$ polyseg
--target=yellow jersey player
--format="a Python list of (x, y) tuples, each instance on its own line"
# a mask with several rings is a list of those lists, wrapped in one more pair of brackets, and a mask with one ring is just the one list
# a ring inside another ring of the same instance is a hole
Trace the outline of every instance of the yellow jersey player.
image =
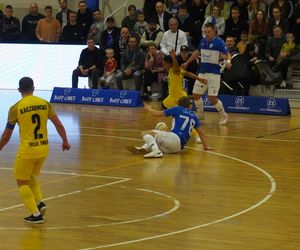
[(186, 71), (180, 67), (177, 61), (175, 51), (171, 50), (170, 55), (164, 57), (163, 65), (168, 72), (168, 77), (169, 95), (164, 99), (162, 104), (164, 108), (169, 108), (174, 107), (177, 105), (178, 99), (184, 96), (187, 96), (187, 94), (184, 87), (183, 78), (186, 77), (192, 78), (201, 82), (205, 84), (207, 84), (207, 80), (203, 78), (201, 78), (194, 74), (190, 72)]
[(44, 223), (43, 216), (47, 208), (46, 204), (42, 200), (42, 194), (39, 183), (36, 177), (40, 174), (41, 168), (48, 155), (49, 148), (48, 144), (47, 125), (48, 118), (53, 123), (62, 140), (62, 150), (69, 150), (70, 148), (65, 129), (50, 103), (45, 100), (33, 95), (34, 88), (34, 84), (32, 79), (28, 77), (23, 77), (19, 82), (19, 92), (21, 93), (22, 99), (12, 106), (9, 111), (7, 124), (0, 141), (0, 151), (9, 142), (16, 123), (19, 125), (20, 143), (18, 152), (14, 164), (14, 175), (16, 179), (21, 199), (32, 214), (24, 219), (24, 221), (30, 223)]

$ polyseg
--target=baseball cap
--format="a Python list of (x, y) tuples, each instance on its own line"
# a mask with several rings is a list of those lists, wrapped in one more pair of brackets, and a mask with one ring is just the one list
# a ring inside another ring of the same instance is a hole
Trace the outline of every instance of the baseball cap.
[(154, 18), (150, 18), (148, 24), (157, 24), (157, 20)]
[(184, 45), (183, 45), (180, 47), (180, 51), (189, 51), (189, 50), (188, 46)]
[(115, 21), (114, 17), (111, 16), (107, 18), (106, 21), (107, 22), (115, 22)]

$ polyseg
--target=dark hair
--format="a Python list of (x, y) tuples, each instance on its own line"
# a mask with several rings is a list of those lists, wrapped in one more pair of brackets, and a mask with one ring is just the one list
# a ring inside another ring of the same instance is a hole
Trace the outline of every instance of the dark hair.
[(179, 6), (179, 10), (182, 9), (187, 10), (187, 6), (184, 4), (183, 4)]
[(173, 60), (171, 56), (169, 55), (165, 55), (167, 56), (164, 56), (163, 60), (167, 63), (170, 63), (168, 64), (173, 65)]
[(6, 4), (5, 9), (11, 9), (12, 10), (13, 9), (12, 5), (7, 5)]
[(209, 22), (205, 24), (204, 27), (207, 28), (211, 28), (215, 30), (215, 25), (212, 23)]
[(132, 9), (136, 10), (136, 6), (132, 4), (128, 6), (128, 11)]
[(157, 47), (155, 43), (154, 42), (150, 42), (147, 46), (148, 49), (149, 47), (154, 46), (156, 48)]
[(33, 92), (34, 88), (34, 84), (32, 78), (28, 77), (24, 77), (19, 80), (19, 88), (20, 92)]
[(190, 108), (191, 104), (190, 103), (189, 97), (185, 96), (184, 96), (180, 98), (179, 98), (177, 102), (178, 106), (180, 106), (186, 108)]
[(101, 12), (99, 8), (92, 11), (94, 12), (92, 13), (96, 12), (100, 12), (101, 14)]
[(51, 10), (52, 12), (52, 9), (53, 11), (52, 6), (48, 6), (50, 5), (47, 6), (43, 9), (46, 11), (47, 10)]
[[(62, 0), (58, 0), (58, 4), (60, 1)], [(67, 0), (63, 0), (66, 2), (67, 4)]]

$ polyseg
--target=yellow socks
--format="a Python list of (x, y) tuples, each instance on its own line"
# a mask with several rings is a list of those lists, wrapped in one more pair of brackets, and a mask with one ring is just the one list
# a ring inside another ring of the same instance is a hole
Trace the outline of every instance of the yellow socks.
[(39, 182), (37, 180), (33, 175), (29, 181), (29, 186), (34, 196), (34, 198), (36, 202), (37, 205), (42, 199), (42, 194)]
[(19, 190), (20, 196), (22, 200), (25, 205), (34, 216), (35, 214), (35, 216), (40, 214), (36, 204), (34, 196), (29, 186), (27, 185), (23, 185), (19, 187)]

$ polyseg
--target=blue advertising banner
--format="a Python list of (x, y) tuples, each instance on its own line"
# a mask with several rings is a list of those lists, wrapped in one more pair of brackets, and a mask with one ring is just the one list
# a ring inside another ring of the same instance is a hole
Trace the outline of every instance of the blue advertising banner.
[(132, 107), (136, 107), (143, 106), (141, 99), (140, 92), (132, 90), (127, 90), (91, 89), (68, 88), (54, 87), (53, 90), (50, 102), (53, 103), (58, 103), (81, 104), (97, 105), (108, 106), (117, 106)]
[[(221, 95), (217, 97), (223, 102), (224, 109), (225, 107), (226, 112), (241, 113), (264, 114), (282, 116), (287, 116), (291, 114), (290, 107), (288, 99), (284, 98), (263, 97), (259, 96), (237, 96), (225, 95)], [(204, 111), (217, 111), (211, 104), (206, 95), (203, 97), (204, 107)]]

